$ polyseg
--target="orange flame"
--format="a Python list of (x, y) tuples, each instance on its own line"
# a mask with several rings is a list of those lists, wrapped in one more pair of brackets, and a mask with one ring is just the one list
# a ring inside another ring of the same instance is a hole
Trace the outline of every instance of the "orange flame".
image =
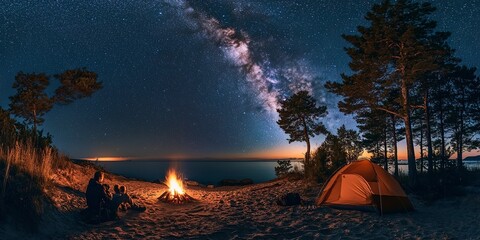
[(177, 194), (183, 195), (185, 192), (183, 186), (183, 182), (177, 175), (176, 171), (173, 169), (169, 169), (167, 174), (166, 176), (166, 180), (165, 184), (169, 187), (169, 189), (171, 196), (173, 196)]

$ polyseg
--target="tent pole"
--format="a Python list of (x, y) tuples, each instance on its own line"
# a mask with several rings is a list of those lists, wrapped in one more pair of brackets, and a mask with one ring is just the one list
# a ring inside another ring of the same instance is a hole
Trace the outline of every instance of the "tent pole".
[(383, 216), (383, 212), (382, 199), (381, 190), (379, 182), (377, 172), (376, 174), (375, 167), (372, 165), (375, 163), (370, 163), (375, 174), (376, 179), (377, 181), (377, 185), (379, 193), (380, 203), (380, 215)]

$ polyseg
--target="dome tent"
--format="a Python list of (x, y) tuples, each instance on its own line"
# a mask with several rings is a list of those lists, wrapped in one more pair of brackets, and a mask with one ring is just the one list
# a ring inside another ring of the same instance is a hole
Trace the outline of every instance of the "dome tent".
[(316, 201), (317, 205), (326, 205), (333, 206), (356, 209), (376, 209), (381, 213), (402, 212), (413, 211), (413, 206), (400, 185), (393, 176), (377, 165), (368, 160), (359, 160), (351, 163), (340, 168), (325, 184), (320, 195)]

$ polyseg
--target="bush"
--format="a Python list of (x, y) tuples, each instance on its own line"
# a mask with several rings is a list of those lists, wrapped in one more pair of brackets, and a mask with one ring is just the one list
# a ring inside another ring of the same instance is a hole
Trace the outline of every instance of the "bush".
[(430, 174), (426, 172), (420, 173), (417, 174), (417, 184), (414, 188), (408, 187), (408, 178), (406, 174), (402, 174), (397, 178), (407, 192), (412, 193), (418, 196), (424, 201), (431, 202), (444, 198), (446, 198), (465, 195), (464, 187), (470, 184), (472, 184), (475, 179), (479, 179), (480, 175), (480, 170), (475, 170), (459, 169), (455, 167), (449, 167), (441, 171), (435, 171)]
[(45, 199), (43, 193), (43, 187), (40, 179), (36, 176), (32, 176), (21, 169), (16, 165), (11, 166), (8, 170), (8, 175), (4, 175), (6, 172), (6, 162), (1, 160), (0, 165), (1, 176), (4, 180), (2, 186), (2, 197), (0, 201), (0, 212), (1, 220), (5, 220), (10, 219), (18, 226), (23, 228), (28, 231), (35, 231), (37, 228), (44, 210), (44, 205)]
[(284, 176), (289, 173), (292, 168), (291, 161), (289, 160), (277, 160), (278, 167), (277, 165), (275, 168), (275, 173), (277, 177), (281, 177)]

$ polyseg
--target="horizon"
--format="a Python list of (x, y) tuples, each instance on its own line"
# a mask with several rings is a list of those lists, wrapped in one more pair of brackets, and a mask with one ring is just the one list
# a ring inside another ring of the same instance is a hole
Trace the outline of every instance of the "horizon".
[[(95, 161), (98, 159), (98, 161), (136, 161), (134, 160), (145, 161), (151, 160), (153, 161), (157, 160), (162, 161), (175, 161), (208, 160), (216, 161), (243, 160), (269, 160), (273, 161), (278, 160), (302, 160), (305, 158), (301, 157), (253, 157), (255, 156), (247, 157), (231, 157), (233, 156), (225, 157), (218, 156), (214, 157), (210, 156), (196, 157), (188, 157), (184, 156), (180, 157), (176, 156), (149, 157), (139, 157), (113, 156), (102, 156), (98, 157), (78, 157), (80, 158), (73, 157), (72, 159)], [(465, 152), (462, 159), (469, 157), (475, 157), (480, 156), (480, 151), (475, 151)], [(363, 159), (370, 159), (370, 155), (364, 153), (358, 157), (358, 160)], [(406, 155), (399, 155), (398, 161), (407, 161)], [(448, 160), (455, 160), (457, 154), (453, 154)], [(419, 157), (415, 158), (419, 160)]]

